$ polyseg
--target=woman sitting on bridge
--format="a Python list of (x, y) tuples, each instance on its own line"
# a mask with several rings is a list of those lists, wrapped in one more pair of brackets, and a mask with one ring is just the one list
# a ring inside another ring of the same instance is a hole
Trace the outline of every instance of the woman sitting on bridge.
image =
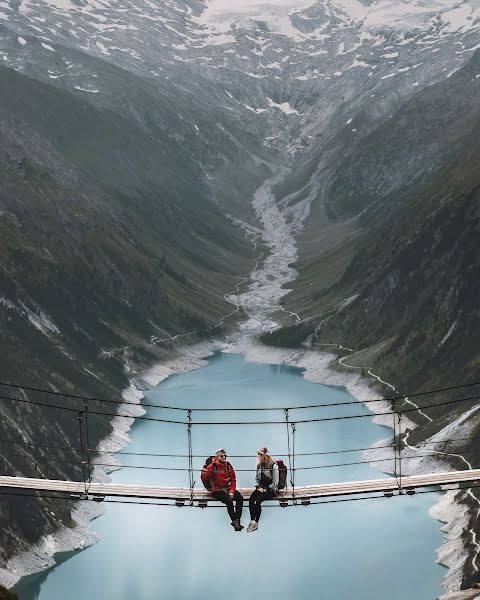
[(249, 505), (251, 521), (247, 529), (248, 533), (258, 529), (258, 524), (261, 514), (261, 502), (272, 499), (278, 494), (279, 476), (279, 468), (277, 464), (271, 457), (267, 448), (262, 446), (257, 453), (258, 459), (256, 471), (256, 487), (249, 499)]

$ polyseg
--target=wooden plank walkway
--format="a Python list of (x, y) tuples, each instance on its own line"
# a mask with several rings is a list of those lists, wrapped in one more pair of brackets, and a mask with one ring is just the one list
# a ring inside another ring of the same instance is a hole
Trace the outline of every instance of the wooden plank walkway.
[[(87, 494), (89, 499), (99, 500), (110, 497), (132, 498), (175, 501), (179, 504), (191, 501), (191, 492), (189, 488), (176, 488), (105, 483), (92, 483), (87, 485)], [(398, 489), (397, 482), (394, 478), (295, 487), (295, 499), (307, 502), (311, 499), (374, 493), (384, 493), (389, 494)], [(86, 491), (84, 483), (58, 480), (50, 480), (5, 476), (0, 476), (0, 492), (5, 494), (9, 491), (27, 491), (59, 493), (70, 495), (84, 495)], [(480, 468), (475, 470), (457, 471), (409, 476), (402, 477), (402, 488), (407, 491), (430, 486), (477, 482), (480, 486)], [(207, 490), (194, 488), (193, 501), (202, 505), (207, 501), (216, 502)], [(282, 504), (294, 499), (290, 488), (279, 493), (278, 499)], [(253, 488), (239, 488), (240, 493), (247, 499), (252, 492)]]

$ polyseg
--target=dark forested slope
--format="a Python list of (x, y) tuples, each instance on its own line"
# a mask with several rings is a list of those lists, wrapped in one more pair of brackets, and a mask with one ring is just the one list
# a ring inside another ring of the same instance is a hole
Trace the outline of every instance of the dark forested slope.
[[(9, 69), (0, 68), (0, 345), (2, 349), (0, 380), (97, 396), (116, 394), (139, 365), (146, 365), (169, 354), (169, 344), (156, 341), (193, 331), (192, 340), (222, 332), (216, 325), (233, 308), (222, 298), (252, 266), (252, 251), (241, 230), (233, 226), (212, 200), (203, 171), (207, 156), (195, 157), (195, 149), (184, 140), (167, 136), (165, 121), (156, 121), (153, 109), (144, 113), (149, 87), (134, 86), (129, 75), (125, 96), (133, 90), (137, 98), (136, 112), (124, 105), (115, 109), (97, 106), (67, 91), (34, 80)], [(71, 414), (4, 401), (0, 402), (2, 450), (0, 470), (5, 474), (81, 478), (78, 453), (67, 452), (57, 464), (45, 460), (49, 451), (28, 444), (49, 444), (79, 448), (78, 424)], [(70, 521), (70, 505), (49, 500), (37, 501), (16, 499), (0, 505), (1, 550), (3, 558), (37, 540), (40, 535)], [(91, 445), (110, 430), (109, 419), (91, 419)], [(58, 396), (55, 403), (77, 408), (74, 402)], [(150, 120), (148, 128), (141, 125), (145, 113)], [(8, 388), (2, 388), (2, 396), (13, 394)], [(46, 395), (36, 400), (53, 401)], [(163, 111), (157, 97), (157, 110)]]
[[(386, 122), (352, 146), (337, 169), (326, 195), (326, 206), (332, 220), (355, 219), (358, 232), (346, 269), (338, 271), (336, 282), (327, 286), (320, 281), (310, 288), (309, 300), (301, 297), (305, 313), (312, 315), (299, 328), (293, 327), (278, 331), (265, 338), (269, 342), (298, 344), (309, 336), (312, 343), (339, 343), (357, 350), (376, 348), (368, 363), (385, 378), (409, 390), (475, 379), (480, 358), (476, 342), (480, 328), (477, 297), (480, 262), (479, 238), (480, 228), (480, 187), (479, 136), (480, 122), (480, 56), (478, 52), (468, 64), (449, 78), (420, 92)], [(308, 261), (300, 264), (300, 283), (306, 272), (311, 279), (326, 259), (312, 251)], [(293, 306), (304, 291), (295, 287), (286, 302)], [(334, 250), (329, 258), (335, 262)]]

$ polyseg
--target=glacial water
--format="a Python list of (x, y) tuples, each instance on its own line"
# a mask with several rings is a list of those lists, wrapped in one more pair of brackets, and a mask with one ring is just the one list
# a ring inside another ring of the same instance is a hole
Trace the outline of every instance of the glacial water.
[[(265, 508), (257, 533), (234, 533), (224, 507), (207, 509), (117, 504), (109, 504), (107, 513), (91, 524), (103, 537), (97, 545), (67, 557), (50, 572), (21, 583), (18, 588), (21, 600), (224, 600), (244, 600), (255, 596), (268, 600), (314, 599), (333, 600), (432, 600), (442, 593), (441, 582), (446, 570), (435, 563), (435, 549), (442, 544), (441, 524), (429, 517), (428, 510), (438, 499), (438, 493), (324, 504), (307, 507)], [(211, 407), (295, 406), (353, 400), (345, 390), (306, 382), (300, 369), (246, 362), (241, 355), (216, 354), (203, 369), (173, 376), (146, 394), (148, 400), (172, 406)], [(297, 454), (367, 447), (392, 433), (366, 418), (297, 425), (295, 438), (296, 467), (309, 467), (362, 461), (362, 452), (302, 457)], [(220, 446), (232, 455), (253, 454), (260, 445), (268, 445), (276, 455), (287, 453), (286, 425), (234, 425), (193, 426), (193, 452), (204, 457)], [(131, 442), (125, 451), (139, 453), (186, 454), (187, 444), (186, 426), (137, 421), (131, 430)], [(376, 478), (382, 476), (367, 464), (296, 470), (296, 484)], [(188, 485), (188, 472), (126, 468), (112, 474), (114, 482), (156, 485)], [(282, 420), (283, 412), (254, 412), (194, 413), (194, 421)], [(301, 419), (346, 414), (369, 414), (364, 406), (292, 411), (291, 418)], [(187, 468), (187, 459), (122, 456), (123, 464)], [(230, 458), (237, 471), (240, 486), (252, 485), (255, 458)], [(178, 419), (182, 413), (152, 409), (146, 414)], [(245, 501), (243, 524), (248, 525), (248, 505)], [(194, 466), (200, 468), (204, 460), (198, 458)]]

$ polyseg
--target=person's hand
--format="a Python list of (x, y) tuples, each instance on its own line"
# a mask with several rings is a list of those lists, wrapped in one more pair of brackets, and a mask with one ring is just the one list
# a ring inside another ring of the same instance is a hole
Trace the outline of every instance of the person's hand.
[(259, 492), (263, 493), (267, 492), (266, 491), (264, 488), (260, 487), (258, 489)]
[(234, 493), (230, 492), (229, 493), (229, 497), (232, 498), (234, 497)]

